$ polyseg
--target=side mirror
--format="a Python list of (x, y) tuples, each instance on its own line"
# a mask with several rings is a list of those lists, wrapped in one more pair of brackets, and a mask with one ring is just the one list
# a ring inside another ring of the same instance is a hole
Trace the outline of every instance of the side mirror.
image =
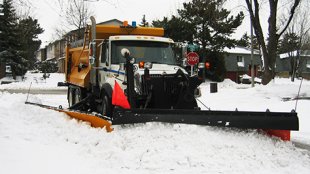
[(121, 51), (121, 55), (125, 58), (128, 58), (130, 56), (130, 52), (127, 48), (123, 48)]
[(89, 55), (90, 55), (89, 58), (90, 63), (92, 66), (95, 62), (96, 52), (96, 42), (93, 41), (89, 43), (90, 52)]
[(121, 55), (126, 59), (128, 59), (131, 64), (134, 64), (135, 63), (135, 59), (130, 57), (130, 52), (127, 48), (123, 48), (121, 51)]

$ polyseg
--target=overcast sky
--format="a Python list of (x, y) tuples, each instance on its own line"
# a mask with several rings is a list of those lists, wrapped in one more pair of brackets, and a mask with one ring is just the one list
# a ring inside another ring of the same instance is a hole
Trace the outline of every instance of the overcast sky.
[[(152, 20), (161, 19), (165, 16), (171, 16), (172, 14), (176, 14), (176, 10), (182, 8), (182, 2), (187, 2), (190, 0), (121, 0), (92, 0), (93, 2), (84, 2), (87, 4), (93, 9), (97, 22), (101, 22), (106, 21), (111, 19), (128, 20), (130, 24), (130, 22), (134, 20), (140, 23), (143, 15), (147, 15), (146, 16), (147, 21), (151, 22)], [(41, 27), (46, 31), (38, 37), (42, 40), (43, 45), (46, 45), (50, 41), (55, 40), (55, 30), (58, 25), (63, 25), (59, 22), (61, 18), (61, 9), (58, 2), (60, 0), (19, 0), (26, 2), (31, 5), (31, 15), (38, 19)], [(241, 9), (245, 10), (244, 4), (245, 6), (244, 0), (229, 0), (232, 1), (227, 3), (226, 7), (233, 11), (231, 13), (237, 14)], [(250, 29), (249, 23), (249, 19), (247, 13), (242, 25), (238, 29), (234, 37), (239, 39), (245, 32), (249, 33)]]

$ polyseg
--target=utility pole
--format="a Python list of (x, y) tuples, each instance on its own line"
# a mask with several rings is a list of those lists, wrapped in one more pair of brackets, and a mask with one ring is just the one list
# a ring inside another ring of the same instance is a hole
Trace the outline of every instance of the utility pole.
[[(254, 63), (253, 58), (253, 26), (252, 21), (250, 16), (250, 22), (251, 20), (250, 24), (251, 42), (251, 85), (252, 87), (256, 86), (254, 84), (254, 68), (253, 61)], [(252, 8), (252, 0), (250, 2)]]
[[(0, 16), (4, 16), (3, 9), (3, 1), (0, 1)], [(0, 35), (2, 33), (1, 29), (0, 31)]]
[(3, 10), (3, 2), (1, 0), (0, 5), (0, 16), (3, 16), (4, 15)]

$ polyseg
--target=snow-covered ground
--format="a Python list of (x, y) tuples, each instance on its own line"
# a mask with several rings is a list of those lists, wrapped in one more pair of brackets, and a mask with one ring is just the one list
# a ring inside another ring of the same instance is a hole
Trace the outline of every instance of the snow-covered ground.
[[(50, 77), (47, 78), (43, 78), (43, 73), (30, 73), (28, 72), (23, 80), (21, 77), (17, 77), (16, 81), (18, 81), (19, 82), (14, 83), (4, 84), (0, 85), (0, 91), (2, 89), (29, 89), (30, 86), (32, 90), (33, 89), (39, 89), (43, 90), (65, 88), (63, 87), (57, 87), (58, 80), (59, 82), (63, 82), (65, 77), (64, 78), (64, 74), (60, 73), (56, 73), (46, 74)], [(12, 77), (6, 77), (2, 79), (0, 79), (0, 84), (1, 84), (2, 81), (15, 81)]]
[[(306, 174), (310, 173), (310, 159), (309, 152), (295, 147), (292, 142), (284, 142), (276, 138), (271, 138), (253, 130), (242, 130), (204, 126), (175, 124), (151, 123), (126, 126), (113, 126), (115, 131), (108, 133), (104, 129), (92, 128), (87, 123), (71, 119), (64, 114), (30, 105), (24, 105), (27, 94), (10, 94), (6, 92), (0, 92), (0, 173), (10, 174), (25, 173), (39, 174), (44, 173), (107, 173), (297, 173)], [(218, 93), (209, 93), (209, 83), (201, 84), (202, 94), (201, 101), (213, 110), (247, 110), (264, 111), (268, 108), (272, 111), (290, 112), (295, 106), (296, 100), (288, 101), (283, 101), (282, 98), (296, 98), (300, 81), (291, 82), (287, 79), (277, 79), (266, 86), (258, 85), (251, 89), (249, 85), (239, 85), (227, 80), (218, 84)], [(299, 100), (297, 107), (300, 123), (300, 131), (292, 133), (292, 140), (310, 144), (310, 109), (310, 100)], [(60, 104), (67, 107), (66, 95), (30, 95), (28, 100), (34, 102), (56, 106)], [(62, 74), (53, 74), (43, 83), (32, 83), (32, 88), (54, 88), (58, 81), (63, 81), (64, 77)], [(30, 79), (43, 74), (27, 74), (27, 81), (0, 86), (0, 88), (24, 88), (29, 89)], [(310, 82), (304, 80), (299, 96), (310, 97)], [(203, 110), (204, 105), (199, 104)]]

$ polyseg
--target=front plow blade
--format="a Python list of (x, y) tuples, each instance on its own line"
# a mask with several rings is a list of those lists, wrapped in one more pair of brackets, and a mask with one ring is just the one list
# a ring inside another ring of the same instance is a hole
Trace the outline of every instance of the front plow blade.
[(173, 110), (151, 109), (133, 109), (127, 110), (125, 109), (115, 108), (113, 114), (112, 125), (128, 124), (135, 123), (156, 122), (177, 123), (203, 125), (229, 127), (252, 129), (265, 129), (288, 130), (298, 130), (299, 126), (297, 114), (296, 112), (258, 112), (236, 111), (211, 111), (189, 110)]

